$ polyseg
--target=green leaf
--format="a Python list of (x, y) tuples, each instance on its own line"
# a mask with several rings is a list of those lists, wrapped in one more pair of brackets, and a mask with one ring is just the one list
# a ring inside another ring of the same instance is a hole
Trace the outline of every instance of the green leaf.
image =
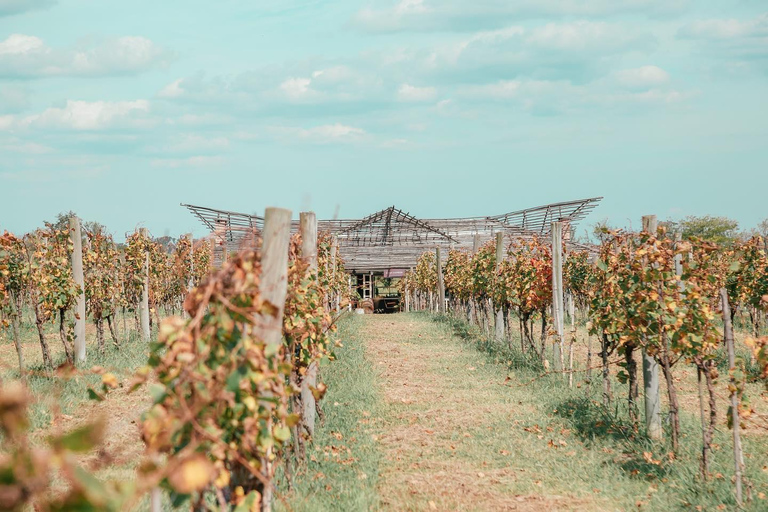
[(280, 348), (280, 344), (270, 343), (265, 345), (265, 356), (269, 358), (273, 357), (278, 354)]
[(254, 508), (260, 499), (260, 497), (257, 491), (251, 491), (245, 498), (234, 510), (234, 512), (251, 512)]
[(100, 443), (104, 432), (105, 426), (104, 421), (98, 421), (94, 423), (82, 426), (60, 437), (52, 439), (52, 444), (58, 448), (67, 450), (73, 452), (86, 452), (90, 450)]
[(281, 442), (286, 442), (291, 436), (290, 429), (284, 426), (274, 427), (273, 435), (275, 439)]
[(89, 399), (94, 400), (100, 402), (104, 400), (104, 396), (100, 394), (91, 388), (89, 387), (87, 391)]
[(229, 375), (226, 382), (227, 390), (232, 392), (236, 392), (239, 388), (241, 380), (245, 376), (246, 372), (246, 367), (239, 367), (237, 370)]
[(150, 395), (153, 399), (154, 403), (159, 403), (163, 401), (167, 395), (166, 387), (161, 384), (157, 383), (151, 383), (148, 387), (148, 391)]

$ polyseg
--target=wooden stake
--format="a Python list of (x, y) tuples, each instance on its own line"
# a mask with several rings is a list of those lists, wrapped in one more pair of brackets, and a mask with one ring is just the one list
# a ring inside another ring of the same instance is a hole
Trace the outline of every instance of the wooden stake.
[[(503, 341), (505, 337), (505, 330), (503, 310), (501, 303), (496, 305), (495, 326), (495, 339), (498, 341)], [(495, 264), (496, 272), (498, 273), (504, 257), (504, 248), (503, 233), (499, 231), (496, 235), (496, 253)]]
[[(654, 440), (661, 440), (663, 436), (660, 405), (660, 393), (659, 366), (655, 359), (643, 348), (642, 354), (643, 362), (644, 398), (646, 428), (649, 437)], [(656, 234), (658, 227), (656, 215), (649, 215), (642, 218), (642, 225), (643, 231)]]
[[(316, 413), (316, 402), (311, 389), (317, 387), (318, 362), (312, 361), (301, 381), (302, 423), (305, 431), (310, 436), (314, 436)], [(317, 219), (314, 212), (300, 212), (300, 232), (302, 241), (301, 250), (302, 257), (309, 265), (310, 274), (316, 276), (318, 268), (317, 237)]]
[(562, 272), (563, 266), (562, 229), (562, 222), (554, 222), (551, 224), (552, 246), (552, 281), (553, 299), (552, 308), (553, 322), (557, 335), (557, 340), (554, 345), (554, 367), (555, 371), (562, 371), (564, 368), (563, 353), (564, 339), (564, 305)]
[(441, 315), (445, 314), (445, 291), (441, 258), (441, 252), (440, 247), (436, 247), (436, 261), (437, 283), (437, 294), (438, 306), (437, 310)]
[(71, 255), (71, 265), (74, 282), (80, 287), (80, 292), (77, 296), (75, 306), (74, 346), (75, 364), (78, 365), (86, 361), (86, 340), (85, 336), (86, 320), (85, 287), (84, 281), (83, 262), (82, 243), (80, 221), (75, 215), (69, 218), (70, 234), (73, 244), (73, 251)]
[[(335, 234), (332, 239), (331, 252), (332, 279), (335, 284), (336, 278), (337, 257), (338, 247), (338, 238)], [(337, 313), (340, 311), (340, 294), (338, 290), (336, 290), (334, 300), (334, 308)]]
[(733, 328), (731, 321), (730, 308), (727, 290), (723, 287), (720, 291), (722, 306), (722, 311), (724, 326), (724, 335), (728, 357), (731, 388), (732, 390), (730, 396), (732, 420), (734, 461), (735, 471), (735, 487), (737, 504), (741, 507), (743, 503), (742, 477), (743, 465), (743, 455), (740, 437), (740, 426), (739, 399), (737, 391), (737, 384), (733, 376), (735, 368), (735, 352)]
[[(151, 334), (150, 327), (150, 317), (148, 291), (149, 287), (149, 253), (145, 251), (145, 261), (143, 269), (143, 280), (140, 307), (141, 332), (142, 340), (147, 342), (150, 341)], [(145, 237), (149, 236), (147, 228), (141, 228), (141, 234)]]
[(569, 342), (569, 387), (573, 388), (573, 355), (574, 351), (573, 349), (577, 331), (575, 323), (575, 307), (573, 293), (568, 293), (569, 301), (568, 300), (569, 307), (569, 313), (571, 325), (571, 334)]
[[(267, 208), (265, 212), (261, 260), (262, 268), (260, 290), (262, 298), (274, 306), (276, 310), (275, 315), (262, 315), (261, 324), (256, 331), (271, 350), (277, 353), (282, 342), (282, 336), (283, 316), (287, 291), (288, 257), (290, 239), (291, 211), (279, 208)], [(262, 512), (270, 512), (273, 498), (273, 488), (271, 482), (263, 488)], [(262, 460), (264, 475), (270, 479), (274, 462), (270, 460), (271, 453)]]

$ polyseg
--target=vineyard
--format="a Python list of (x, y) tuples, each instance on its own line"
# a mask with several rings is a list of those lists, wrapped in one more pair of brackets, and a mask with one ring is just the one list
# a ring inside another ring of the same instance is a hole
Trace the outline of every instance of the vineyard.
[[(304, 441), (312, 438), (315, 415), (326, 387), (318, 377), (318, 362), (333, 358), (334, 311), (329, 307), (346, 293), (345, 271), (326, 233), (318, 236), (314, 214), (302, 214), (302, 231), (290, 236), (290, 211), (269, 209), (260, 251), (241, 251), (216, 269), (212, 268), (213, 242), (184, 236), (165, 247), (143, 230), (136, 230), (120, 248), (101, 226), (82, 225), (76, 217), (63, 218), (21, 238), (5, 231), (0, 240), (0, 294), (3, 326), (15, 348), (18, 365), (15, 371), (3, 367), (0, 414), (4, 450), (0, 462), (0, 509), (25, 511), (30, 504), (38, 510), (126, 510), (147, 502), (154, 511), (164, 502), (196, 509), (218, 509), (228, 503), (238, 510), (268, 510), (272, 508), (275, 473), (290, 474), (290, 467), (305, 458)], [(40, 441), (31, 430), (35, 403), (48, 399), (30, 389), (67, 393), (79, 381), (89, 382), (81, 397), (105, 403), (117, 389), (149, 397), (136, 434), (145, 444), (131, 479), (98, 480), (94, 475), (112, 461), (105, 447), (108, 418), (100, 418), (64, 432), (58, 426), (78, 411), (61, 412), (62, 395), (46, 406), (54, 434)], [(137, 350), (142, 361), (120, 378), (109, 364)], [(39, 343), (39, 356), (33, 358), (21, 332), (33, 323)], [(75, 455), (97, 451), (97, 457), (84, 466)], [(48, 342), (54, 329), (61, 351)], [(89, 327), (95, 331), (95, 343), (86, 343)], [(106, 342), (105, 323), (111, 340)]]
[[(655, 449), (670, 449), (657, 460), (652, 452), (644, 452), (645, 461), (652, 465), (675, 464), (681, 453), (682, 438), (695, 434), (681, 431), (681, 415), (688, 413), (699, 418), (698, 478), (705, 490), (710, 479), (724, 479), (723, 472), (712, 473), (713, 451), (725, 448), (714, 441), (716, 431), (730, 428), (732, 455), (729, 481), (733, 480), (736, 505), (742, 506), (747, 499), (765, 499), (764, 476), (759, 485), (746, 477), (746, 461), (766, 454), (745, 454), (742, 444), (745, 433), (764, 437), (768, 421), (763, 392), (768, 376), (768, 337), (762, 335), (768, 296), (768, 259), (765, 240), (758, 236), (728, 247), (697, 239), (683, 240), (658, 226), (654, 216), (644, 217), (642, 233), (608, 232), (595, 252), (563, 253), (562, 226), (554, 222), (551, 241), (536, 237), (505, 242), (503, 235), (472, 252), (450, 250), (443, 266), (440, 251), (425, 252), (400, 285), (409, 309), (446, 313), (479, 328), (487, 343), (498, 345), (520, 339), (513, 351), (526, 361), (525, 366), (541, 369), (540, 378), (562, 376), (563, 386), (590, 386), (598, 379), (601, 383), (601, 403), (608, 410), (625, 411), (629, 435), (647, 438)], [(686, 412), (680, 388), (687, 386), (681, 375), (696, 375), (695, 398), (698, 403)], [(626, 403), (619, 408), (617, 384), (625, 384)], [(737, 347), (733, 326), (738, 322), (744, 335)], [(585, 353), (581, 365), (574, 361), (579, 344)], [(661, 398), (659, 374), (665, 379), (665, 401)], [(748, 473), (766, 470), (761, 463)], [(571, 329), (563, 328), (567, 317)], [(644, 403), (640, 403), (641, 384)]]
[[(21, 237), (5, 231), (0, 238), (0, 435), (0, 510), (215, 510), (518, 509), (522, 510), (733, 509), (765, 510), (768, 481), (768, 334), (768, 253), (762, 237), (725, 245), (681, 236), (647, 216), (640, 232), (606, 231), (597, 247), (571, 244), (563, 222), (552, 222), (548, 236), (499, 234), (471, 248), (427, 249), (399, 282), (404, 314), (359, 316), (346, 311), (354, 296), (337, 235), (307, 212), (292, 226), (290, 211), (271, 208), (235, 251), (217, 238), (155, 238), (140, 228), (117, 244), (104, 227), (69, 215)], [(563, 472), (579, 448), (596, 467)]]

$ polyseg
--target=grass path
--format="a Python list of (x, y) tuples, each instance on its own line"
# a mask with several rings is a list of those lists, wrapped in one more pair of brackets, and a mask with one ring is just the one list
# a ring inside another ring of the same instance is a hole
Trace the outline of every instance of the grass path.
[(591, 487), (580, 493), (571, 485), (561, 485), (546, 453), (550, 451), (574, 463), (584, 450), (563, 426), (554, 428), (520, 420), (537, 417), (536, 409), (525, 392), (505, 385), (506, 372), (497, 365), (489, 364), (485, 356), (459, 339), (445, 325), (417, 315), (366, 316), (360, 332), (381, 386), (386, 412), (377, 441), (384, 455), (378, 487), (383, 509), (400, 510), (609, 510)]
[[(412, 314), (353, 316), (342, 321), (339, 335), (345, 346), (337, 351), (338, 359), (323, 366), (323, 377), (330, 389), (322, 404), (326, 414), (310, 449), (310, 461), (295, 478), (296, 489), (284, 496), (278, 509), (295, 511), (436, 510), (488, 511), (499, 510), (535, 511), (734, 510), (727, 429), (718, 433), (712, 480), (705, 488), (698, 482), (698, 427), (694, 418), (684, 417), (684, 436), (680, 451), (673, 463), (666, 444), (654, 445), (632, 427), (599, 404), (599, 383), (590, 388), (581, 378), (571, 390), (559, 375), (544, 375), (502, 344), (483, 342), (465, 326), (424, 314)], [(748, 475), (757, 490), (764, 489), (768, 464), (763, 443), (749, 447)], [(766, 510), (762, 492), (745, 510)]]

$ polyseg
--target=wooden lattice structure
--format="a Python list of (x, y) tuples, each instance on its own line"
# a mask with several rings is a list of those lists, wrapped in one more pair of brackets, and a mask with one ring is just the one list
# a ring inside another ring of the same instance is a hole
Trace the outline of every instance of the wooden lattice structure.
[[(349, 271), (355, 273), (384, 272), (394, 269), (406, 269), (415, 266), (418, 257), (425, 251), (436, 247), (472, 250), (476, 237), (480, 245), (494, 238), (499, 231), (508, 239), (537, 236), (548, 237), (552, 221), (565, 222), (570, 231), (594, 209), (602, 198), (592, 198), (556, 203), (495, 216), (439, 219), (419, 219), (393, 206), (359, 220), (321, 220), (318, 227), (320, 231), (329, 231), (338, 238), (341, 254)], [(263, 227), (264, 219), (259, 216), (184, 204), (210, 231), (219, 248), (217, 259), (222, 257), (225, 250), (229, 253), (254, 245)], [(569, 242), (571, 248), (585, 249), (585, 247)], [(298, 221), (294, 221), (292, 229), (298, 231)]]

